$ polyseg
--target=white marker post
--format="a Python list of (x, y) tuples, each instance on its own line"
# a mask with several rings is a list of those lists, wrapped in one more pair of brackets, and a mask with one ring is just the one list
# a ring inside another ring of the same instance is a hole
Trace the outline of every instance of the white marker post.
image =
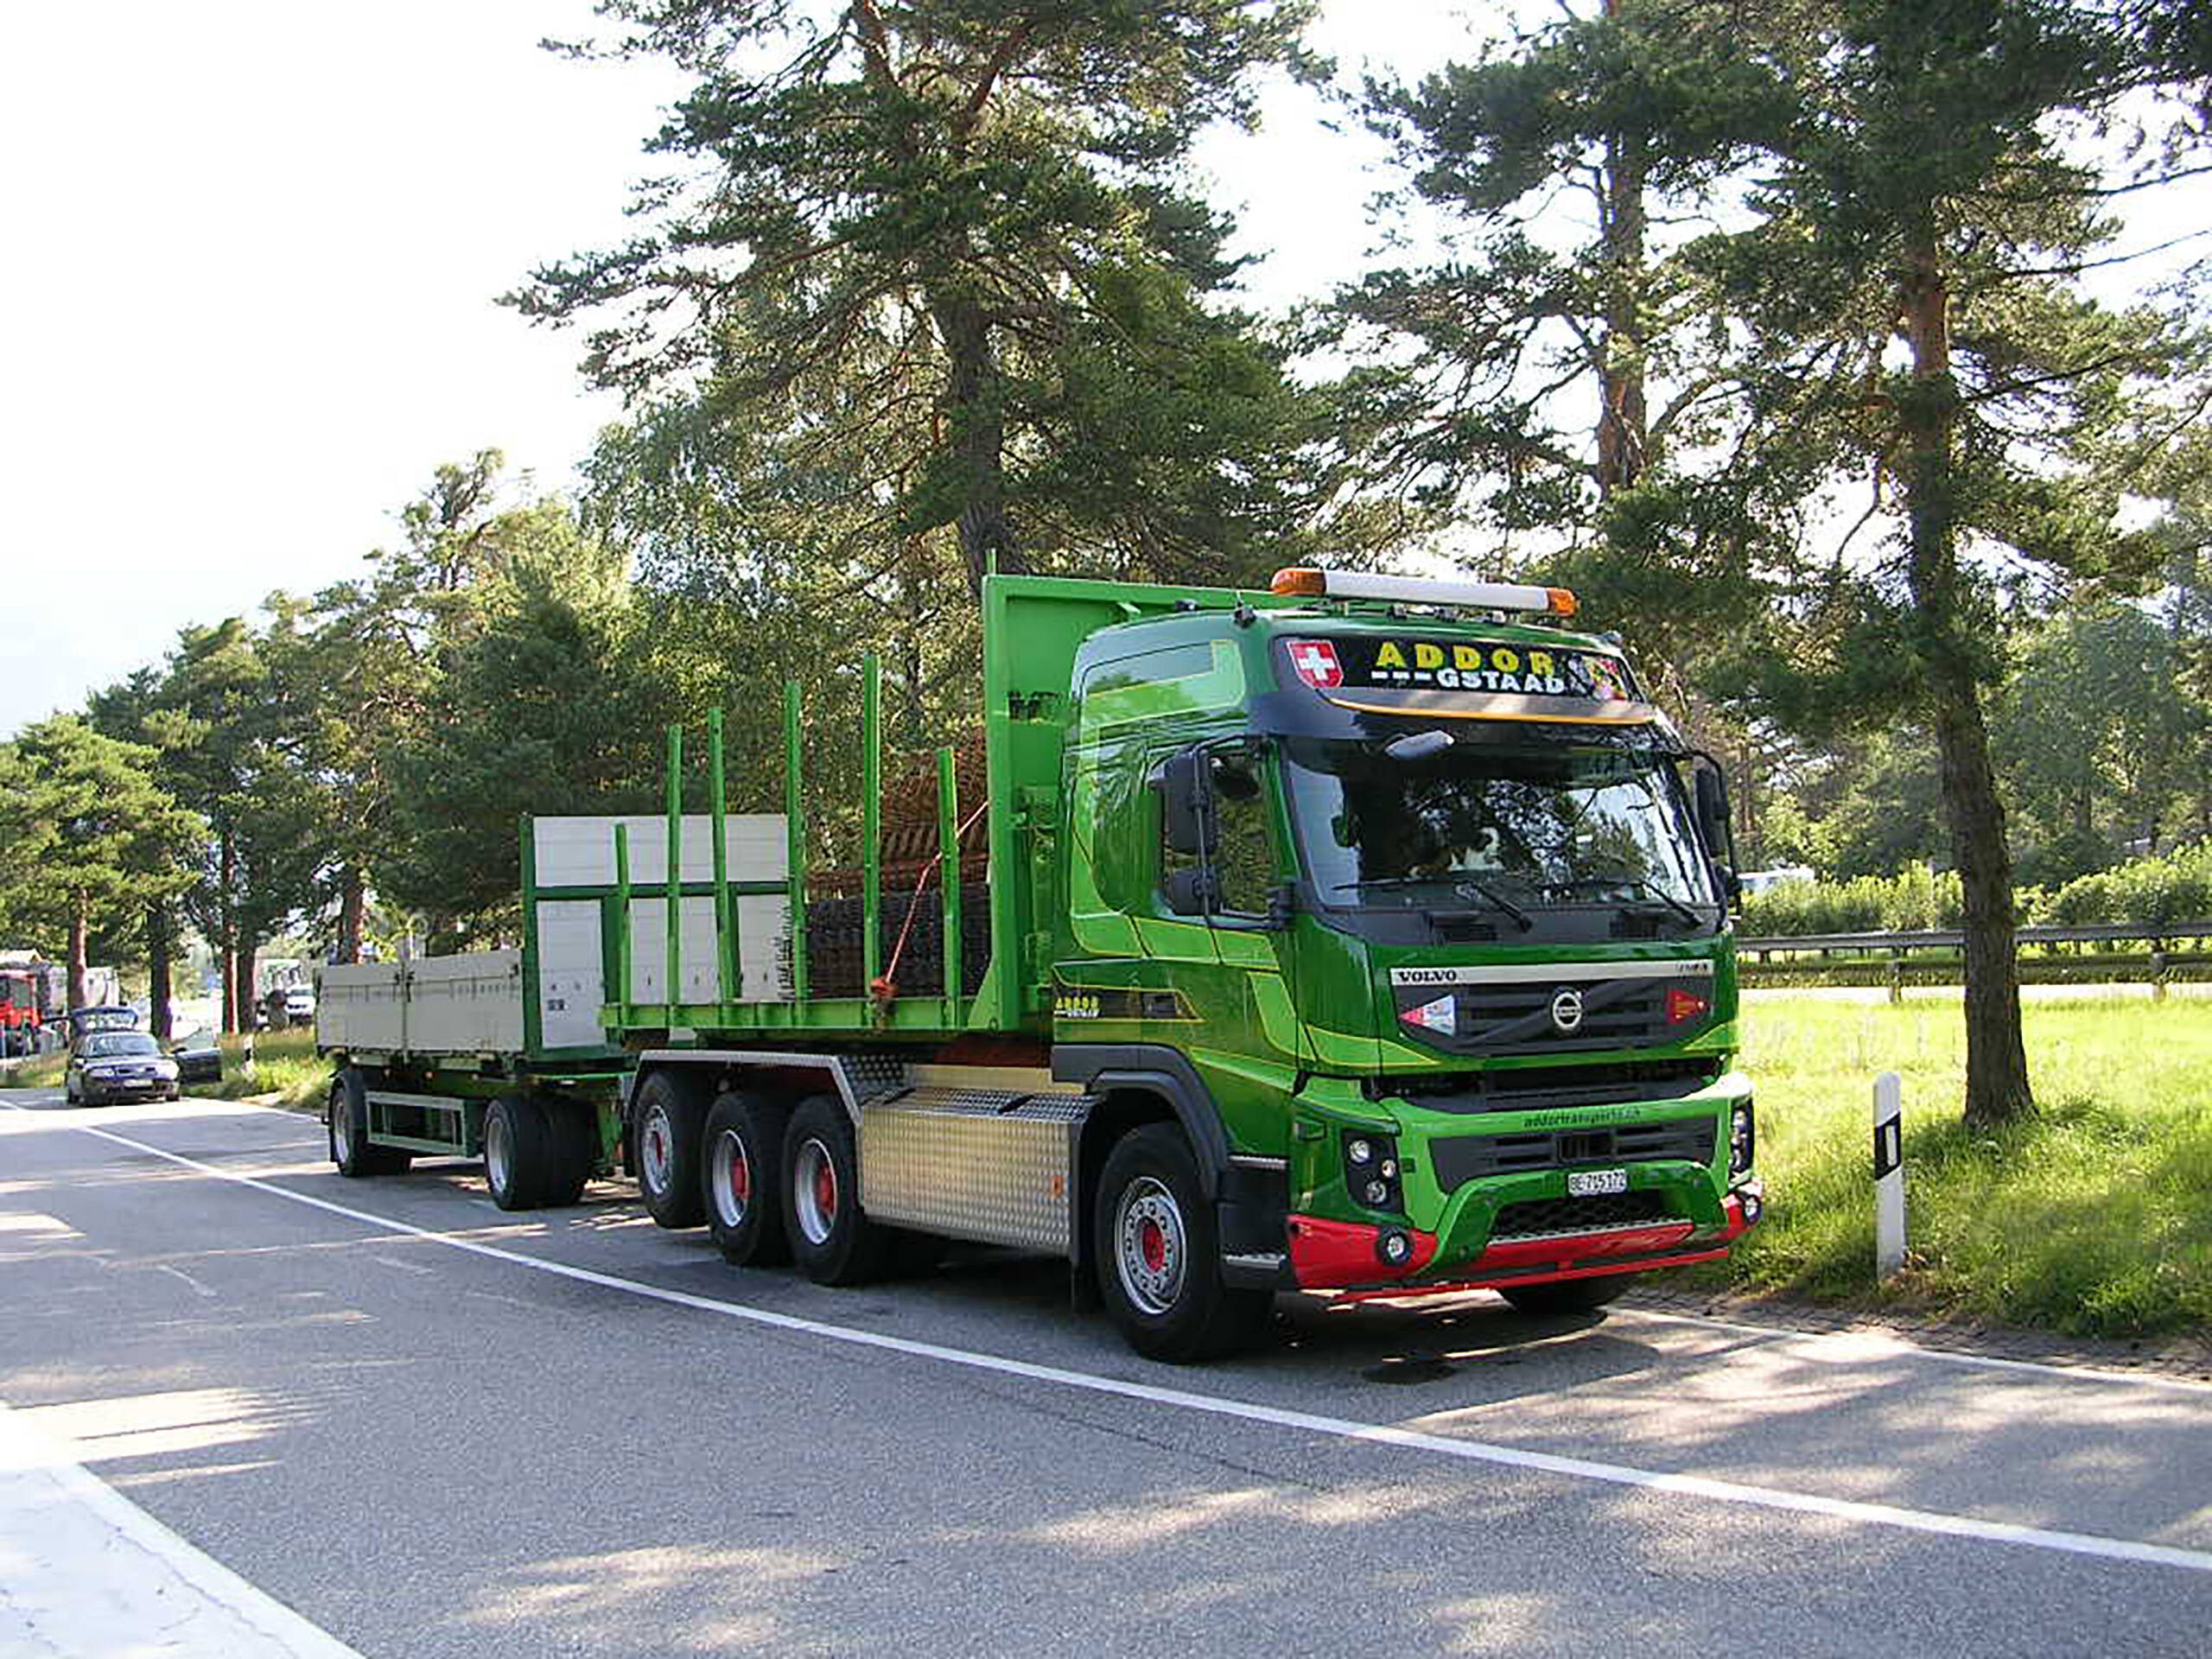
[(1875, 1183), (1877, 1276), (1886, 1279), (1897, 1274), (1904, 1263), (1906, 1232), (1905, 1198), (1903, 1169), (1901, 1118), (1901, 1079), (1896, 1072), (1884, 1072), (1876, 1078), (1873, 1090), (1873, 1173)]

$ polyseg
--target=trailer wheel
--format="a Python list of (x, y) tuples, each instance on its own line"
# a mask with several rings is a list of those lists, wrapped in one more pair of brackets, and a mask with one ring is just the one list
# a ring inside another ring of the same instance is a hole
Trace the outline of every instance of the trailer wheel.
[(860, 1205), (858, 1160), (851, 1122), (840, 1101), (824, 1094), (807, 1098), (795, 1110), (785, 1136), (781, 1188), (789, 1245), (798, 1267), (815, 1282), (826, 1285), (856, 1285), (880, 1275), (891, 1240), (889, 1230), (868, 1220)]
[(1131, 1346), (1147, 1357), (1179, 1363), (1225, 1357), (1250, 1346), (1264, 1333), (1272, 1314), (1273, 1297), (1267, 1290), (1231, 1289), (1221, 1281), (1217, 1223), (1191, 1149), (1179, 1127), (1154, 1122), (1132, 1130), (1114, 1147), (1103, 1169), (1094, 1219), (1093, 1253), (1099, 1287), (1110, 1316)]
[(358, 1179), (405, 1172), (411, 1163), (411, 1154), (401, 1149), (376, 1147), (370, 1144), (365, 1083), (357, 1068), (346, 1067), (334, 1074), (328, 1096), (327, 1120), (330, 1156), (343, 1176)]
[(483, 1128), (484, 1160), (487, 1186), (497, 1207), (510, 1211), (537, 1208), (547, 1202), (549, 1187), (554, 1177), (554, 1138), (541, 1103), (524, 1096), (508, 1094), (495, 1098), (486, 1112)]
[(1516, 1311), (1534, 1314), (1552, 1314), (1593, 1311), (1619, 1298), (1638, 1274), (1624, 1273), (1543, 1283), (1500, 1287), (1500, 1293)]
[(696, 1084), (688, 1077), (665, 1069), (654, 1071), (639, 1086), (635, 1156), (640, 1192), (654, 1222), (664, 1228), (677, 1230), (698, 1226), (706, 1218), (702, 1198), (700, 1168), (705, 1108)]
[(549, 1162), (539, 1202), (544, 1207), (565, 1207), (576, 1204), (598, 1165), (600, 1152), (595, 1114), (587, 1103), (574, 1100), (540, 1096), (537, 1103), (545, 1120), (548, 1132)]
[(747, 1093), (729, 1092), (718, 1096), (705, 1122), (702, 1200), (709, 1228), (724, 1258), (734, 1265), (777, 1266), (791, 1261), (791, 1249), (777, 1190), (782, 1163), (786, 1112), (779, 1105)]

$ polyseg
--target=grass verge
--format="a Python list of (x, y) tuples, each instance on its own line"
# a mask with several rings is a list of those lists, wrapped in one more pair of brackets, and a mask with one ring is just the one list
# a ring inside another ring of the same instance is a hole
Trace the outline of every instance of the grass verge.
[[(1848, 1005), (1776, 999), (1745, 1007), (1743, 1064), (1756, 1083), (1761, 1141), (1758, 1163), (1771, 1198), (1766, 1219), (1726, 1267), (1694, 1270), (1692, 1281), (1818, 1300), (1917, 1310), (2079, 1335), (2133, 1336), (2212, 1331), (2212, 1013), (2189, 1003), (2049, 1002), (2024, 1008), (2024, 1033), (2040, 1112), (2033, 1121), (1993, 1134), (1969, 1134), (1961, 1123), (1964, 1027), (1956, 1007)], [(1904, 1084), (1909, 1256), (1906, 1271), (1885, 1285), (1874, 1279), (1870, 1098), (1874, 1075), (1894, 1069)]]

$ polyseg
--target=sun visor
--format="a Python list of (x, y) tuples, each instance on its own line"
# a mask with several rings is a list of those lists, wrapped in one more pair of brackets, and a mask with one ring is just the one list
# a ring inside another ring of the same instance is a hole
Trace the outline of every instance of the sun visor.
[(1619, 656), (1567, 643), (1537, 645), (1429, 636), (1363, 634), (1288, 638), (1279, 642), (1278, 682), (1287, 690), (1303, 688), (1338, 708), (1362, 713), (1414, 717), (1627, 726), (1652, 724), (1662, 720)]

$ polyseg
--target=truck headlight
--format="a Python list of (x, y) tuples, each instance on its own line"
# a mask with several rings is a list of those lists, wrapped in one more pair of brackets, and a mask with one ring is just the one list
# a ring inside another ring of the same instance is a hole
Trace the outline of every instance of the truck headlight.
[(1400, 1214), (1403, 1210), (1399, 1165), (1394, 1137), (1363, 1132), (1346, 1132), (1342, 1141), (1347, 1186), (1355, 1201), (1370, 1209)]
[(1751, 1102), (1748, 1099), (1733, 1107), (1731, 1116), (1730, 1155), (1729, 1173), (1732, 1176), (1747, 1173), (1752, 1167), (1756, 1147), (1755, 1116)]

